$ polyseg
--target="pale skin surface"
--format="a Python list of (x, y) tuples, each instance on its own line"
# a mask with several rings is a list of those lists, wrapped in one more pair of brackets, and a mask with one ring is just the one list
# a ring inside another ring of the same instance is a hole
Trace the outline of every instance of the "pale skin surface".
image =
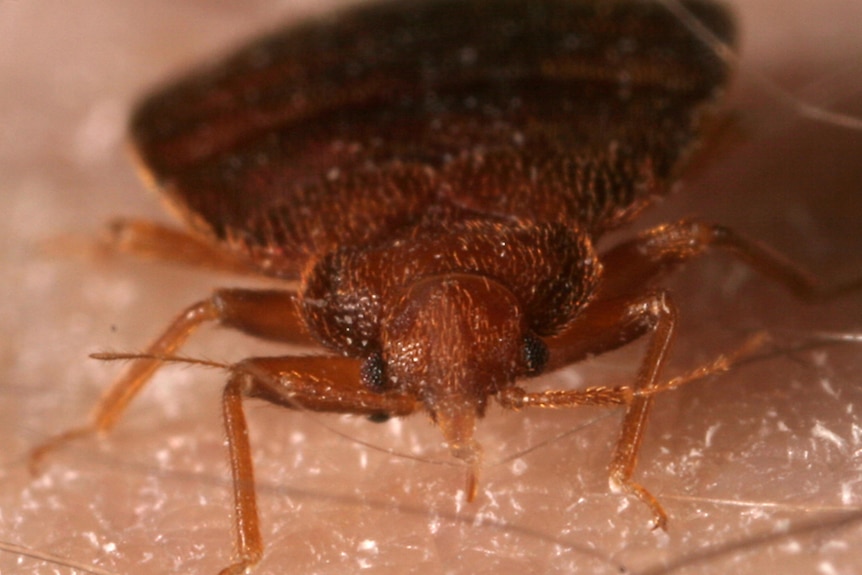
[[(296, 13), (325, 10), (324, 2), (276, 7), (265, 2), (205, 3), (119, 3), (102, 0), (0, 4), (0, 79), (16, 90), (0, 90), (0, 152), (2, 235), (0, 319), (4, 335), (0, 368), (0, 545), (0, 573), (85, 573), (67, 563), (86, 565), (97, 573), (214, 573), (230, 562), (232, 551), (229, 484), (219, 406), (223, 373), (198, 369), (165, 369), (106, 440), (84, 440), (49, 458), (44, 476), (34, 480), (25, 472), (26, 451), (56, 431), (80, 423), (119, 367), (85, 358), (94, 350), (140, 350), (179, 310), (217, 286), (250, 285), (246, 280), (121, 259), (31, 258), (40, 242), (63, 233), (96, 236), (103, 222), (118, 214), (168, 221), (154, 198), (144, 192), (122, 150), (125, 115), (141, 92), (211, 52)], [(647, 508), (607, 490), (606, 471), (621, 411), (493, 412), (478, 433), (487, 457), (476, 503), (463, 502), (463, 469), (388, 455), (327, 430), (329, 426), (378, 446), (451, 463), (436, 431), (420, 417), (385, 425), (291, 412), (248, 402), (266, 555), (255, 573), (309, 573), (424, 573), (658, 573), (699, 553), (713, 553), (679, 572), (720, 573), (850, 573), (862, 560), (862, 488), (857, 479), (862, 436), (858, 383), (862, 354), (852, 345), (773, 358), (658, 398), (636, 476), (660, 498), (670, 516), (669, 533), (650, 532)], [(808, 122), (752, 85), (753, 74), (769, 74), (785, 89), (799, 92), (820, 81), (811, 99), (859, 116), (861, 47), (856, 28), (862, 17), (857, 1), (781, 3), (771, 11), (765, 0), (742, 5), (744, 57), (735, 106), (746, 114), (750, 142), (734, 147), (686, 189), (646, 215), (644, 226), (695, 213), (766, 241), (827, 278), (858, 276), (862, 267), (862, 238), (859, 234), (862, 134)], [(806, 307), (723, 256), (688, 265), (671, 283), (682, 321), (670, 371), (691, 367), (737, 345), (748, 330), (768, 328), (779, 334), (861, 330), (862, 296)], [(626, 383), (635, 371), (640, 348), (636, 347), (547, 379), (544, 385)], [(284, 352), (283, 348), (210, 329), (193, 340), (184, 353), (224, 361)], [(25, 558), (15, 550), (51, 555), (50, 560)], [(820, 524), (797, 536), (780, 533)]]

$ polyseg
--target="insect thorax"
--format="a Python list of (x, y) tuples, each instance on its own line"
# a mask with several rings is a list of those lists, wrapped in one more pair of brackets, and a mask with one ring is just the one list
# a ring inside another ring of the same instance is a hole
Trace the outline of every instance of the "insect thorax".
[(589, 300), (597, 285), (600, 268), (590, 240), (586, 233), (555, 223), (527, 223), (479, 218), (436, 223), (433, 227), (416, 226), (393, 238), (367, 248), (343, 247), (320, 257), (304, 278), (302, 294), (305, 318), (310, 330), (326, 345), (348, 355), (360, 357), (379, 351), (381, 322), (412, 285), (428, 277), (452, 274), (467, 274), (488, 278), (510, 290), (519, 304), (526, 329), (538, 335), (552, 335), (572, 319)]

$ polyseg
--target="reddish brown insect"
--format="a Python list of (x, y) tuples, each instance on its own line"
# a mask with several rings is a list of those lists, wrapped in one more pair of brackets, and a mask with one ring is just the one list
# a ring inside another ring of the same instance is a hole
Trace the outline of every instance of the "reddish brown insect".
[[(689, 220), (659, 226), (600, 255), (592, 248), (599, 236), (630, 221), (673, 184), (720, 121), (717, 104), (729, 78), (726, 63), (654, 1), (433, 1), (389, 3), (356, 9), (259, 40), (214, 67), (202, 71), (145, 100), (131, 122), (132, 139), (144, 169), (191, 229), (190, 235), (141, 222), (123, 222), (116, 233), (128, 250), (174, 260), (301, 281), (298, 291), (221, 290), (186, 309), (108, 391), (89, 426), (60, 435), (34, 451), (34, 461), (67, 439), (110, 429), (154, 371), (201, 323), (216, 322), (263, 338), (322, 347), (321, 355), (248, 359), (233, 367), (223, 402), (234, 484), (238, 561), (223, 572), (239, 573), (260, 560), (262, 552), (242, 397), (257, 397), (285, 407), (387, 418), (425, 410), (436, 423), (454, 455), (469, 464), (468, 497), (474, 497), (481, 452), (472, 435), (491, 397), (507, 408), (626, 405), (626, 416), (610, 468), (611, 482), (647, 503), (661, 528), (667, 519), (657, 500), (632, 478), (652, 396), (673, 386), (659, 380), (674, 333), (676, 312), (668, 293), (654, 286), (661, 275), (714, 245), (725, 247), (802, 295), (816, 295), (815, 283), (780, 257), (720, 226)], [(626, 344), (646, 334), (650, 339), (641, 369), (631, 386), (531, 393), (517, 382)], [(734, 43), (733, 21), (724, 9), (709, 1), (684, 3), (722, 42)]]

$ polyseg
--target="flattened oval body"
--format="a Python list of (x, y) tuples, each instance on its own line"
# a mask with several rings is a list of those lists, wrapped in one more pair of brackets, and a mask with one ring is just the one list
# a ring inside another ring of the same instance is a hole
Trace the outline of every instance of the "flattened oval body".
[[(192, 229), (246, 259), (261, 272), (278, 277), (298, 277), (309, 261), (340, 246), (373, 246), (415, 226), (440, 205), (455, 206), (451, 214), (481, 214), (504, 221), (560, 223), (592, 238), (625, 222), (667, 189), (695, 147), (728, 75), (727, 65), (657, 2), (585, 0), (403, 0), (361, 7), (268, 36), (148, 98), (133, 116), (132, 141), (145, 169)], [(720, 39), (732, 44), (735, 31), (729, 13), (712, 1), (683, 1)]]
[[(265, 37), (147, 98), (132, 117), (131, 136), (142, 165), (198, 238), (152, 225), (139, 226), (138, 246), (184, 263), (209, 257), (214, 264), (302, 282), (276, 290), (222, 289), (186, 308), (123, 373), (96, 407), (92, 425), (60, 434), (34, 451), (31, 464), (60, 443), (109, 428), (164, 360), (197, 362), (173, 355), (196, 328), (211, 322), (269, 340), (315, 346), (319, 354), (248, 358), (230, 366), (222, 403), (234, 488), (237, 559), (221, 573), (245, 573), (263, 557), (243, 397), (256, 398), (289, 408), (365, 415), (377, 420), (423, 411), (436, 424), (452, 455), (467, 464), (466, 500), (475, 499), (483, 454), (474, 430), (492, 399), (505, 408), (627, 407), (609, 471), (611, 485), (627, 491), (650, 507), (656, 528), (668, 520), (660, 502), (632, 478), (653, 395), (727, 368), (728, 355), (666, 383), (660, 378), (678, 323), (671, 295), (655, 284), (662, 274), (714, 246), (724, 247), (804, 295), (817, 294), (817, 284), (770, 251), (722, 227), (689, 219), (662, 225), (598, 254), (593, 247), (602, 234), (629, 221), (670, 187), (706, 134), (729, 73), (725, 61), (656, 0), (392, 0), (356, 8)], [(529, 392), (521, 381), (621, 347), (647, 336), (643, 363), (630, 385)], [(708, 0), (677, 0), (722, 42), (733, 44), (733, 19), (720, 5)], [(737, 357), (757, 346), (755, 341), (736, 352)]]

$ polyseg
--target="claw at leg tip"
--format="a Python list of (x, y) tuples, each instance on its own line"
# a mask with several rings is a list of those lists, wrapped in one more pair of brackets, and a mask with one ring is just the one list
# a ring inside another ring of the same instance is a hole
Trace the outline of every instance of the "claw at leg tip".
[(478, 488), (478, 471), (475, 466), (471, 466), (467, 473), (466, 486), (465, 494), (467, 502), (473, 502), (477, 496)]
[(42, 464), (46, 456), (57, 449), (64, 444), (92, 433), (94, 430), (90, 425), (85, 427), (75, 428), (49, 438), (31, 450), (29, 454), (28, 469), (32, 476), (37, 477), (42, 474)]

